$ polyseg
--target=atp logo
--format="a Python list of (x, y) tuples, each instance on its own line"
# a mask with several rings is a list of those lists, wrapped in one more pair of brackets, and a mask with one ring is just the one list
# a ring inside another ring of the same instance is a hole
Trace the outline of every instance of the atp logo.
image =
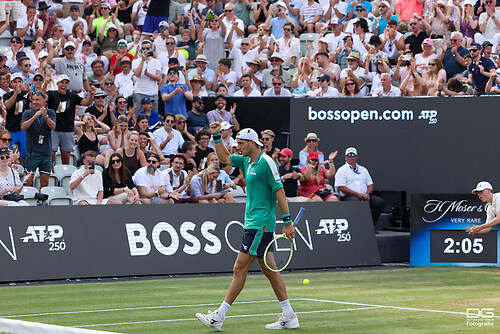
[(48, 240), (48, 241), (53, 242), (57, 239), (63, 237), (63, 230), (62, 226), (58, 225), (50, 225), (46, 226), (27, 226), (26, 236), (20, 239), (25, 243), (32, 241), (36, 243), (42, 243)]
[(332, 235), (336, 233), (338, 238), (337, 241), (340, 242), (348, 242), (352, 239), (350, 233), (348, 230), (349, 224), (346, 219), (321, 219), (319, 223), (320, 228), (315, 230), (317, 235), (324, 233), (327, 235)]

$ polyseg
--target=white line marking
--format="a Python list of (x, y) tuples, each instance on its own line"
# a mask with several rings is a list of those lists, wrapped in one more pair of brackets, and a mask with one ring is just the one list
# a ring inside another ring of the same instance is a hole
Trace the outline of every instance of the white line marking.
[[(468, 314), (464, 312), (448, 311), (437, 310), (425, 309), (405, 307), (392, 306), (372, 304), (361, 303), (347, 302), (336, 301), (305, 298), (297, 298), (296, 300), (310, 301), (317, 302), (331, 303), (340, 304), (354, 305), (363, 306), (369, 306), (381, 308), (388, 308), (404, 310), (418, 311), (427, 312), (439, 313), (456, 314), (460, 315), (464, 315)], [(496, 318), (500, 318), (500, 316), (493, 316)]]
[[(141, 324), (155, 323), (168, 322), (173, 322), (188, 321), (199, 320), (196, 318), (187, 318), (183, 319), (177, 319), (155, 320), (147, 321), (131, 322), (117, 323), (97, 324), (87, 325), (73, 326), (77, 328), (88, 327), (97, 327), (126, 325)], [(351, 311), (371, 309), (377, 308), (379, 307), (364, 307), (362, 308), (339, 309), (337, 310), (321, 310), (313, 311), (295, 312), (298, 314), (327, 313), (336, 312)], [(278, 316), (282, 313), (268, 313), (266, 314), (258, 314), (240, 315), (226, 316), (226, 318), (239, 318), (250, 317), (273, 316)]]

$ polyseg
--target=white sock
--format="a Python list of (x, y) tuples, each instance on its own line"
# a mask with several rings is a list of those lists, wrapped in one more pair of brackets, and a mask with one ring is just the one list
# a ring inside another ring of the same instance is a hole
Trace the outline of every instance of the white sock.
[(231, 305), (224, 301), (221, 305), (218, 310), (219, 317), (223, 319), (224, 319), (227, 312), (231, 306)]
[(283, 315), (284, 315), (287, 317), (293, 317), (294, 313), (294, 312), (290, 304), (290, 303), (289, 299), (287, 299), (283, 301), (280, 301), (280, 305), (281, 305), (283, 311)]

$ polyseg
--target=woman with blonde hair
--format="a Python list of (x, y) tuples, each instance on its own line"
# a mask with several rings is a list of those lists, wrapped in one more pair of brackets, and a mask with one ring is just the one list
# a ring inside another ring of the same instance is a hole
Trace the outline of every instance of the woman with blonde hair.
[[(75, 43), (76, 49), (75, 54), (81, 53), (83, 41), (87, 40), (91, 41), (90, 37), (84, 33), (84, 27), (83, 22), (79, 21), (78, 21), (74, 23), (72, 30), (72, 34), (68, 37), (68, 41), (71, 41)], [(62, 48), (63, 44), (62, 46), (61, 44), (61, 50)]]
[(436, 53), (436, 51), (434, 47), (434, 43), (431, 38), (426, 38), (422, 43), (422, 48), (423, 52), (415, 55), (416, 66), (419, 73), (424, 73), (428, 68), (428, 64), (431, 60), (436, 58), (438, 57)]
[[(320, 163), (316, 152), (311, 152), (308, 156), (306, 166), (301, 168), (300, 186), (298, 192), (298, 196), (306, 197), (310, 199), (306, 202), (337, 202), (339, 199), (326, 188), (326, 184), (330, 178), (332, 178), (335, 174), (335, 168), (333, 160), (339, 152), (337, 151), (330, 153), (327, 161)], [(323, 164), (329, 164), (329, 170), (320, 166)]]
[(34, 70), (33, 71), (39, 67), (41, 62), (40, 61), (40, 56), (41, 54), (43, 58), (48, 56), (47, 52), (42, 51), (45, 47), (45, 42), (41, 36), (37, 36), (31, 45), (31, 49), (27, 52), (27, 56), (29, 57), (31, 65), (31, 70)]
[(427, 96), (434, 96), (438, 90), (438, 85), (446, 83), (446, 72), (443, 68), (443, 64), (439, 58), (436, 58), (429, 61), (428, 66), (428, 70), (423, 73), (422, 78), (425, 83), (427, 87)]
[(324, 162), (324, 154), (318, 149), (320, 139), (317, 135), (316, 133), (308, 133), (305, 139), (303, 140), (306, 142), (306, 146), (299, 152), (299, 168), (306, 166), (306, 162), (308, 157), (311, 152), (315, 152), (318, 154), (320, 162)]
[(46, 91), (53, 91), (58, 90), (58, 87), (53, 77), (54, 70), (46, 61), (42, 62), (37, 72), (41, 73), (44, 77), (45, 92)]
[(298, 68), (297, 72), (293, 75), (292, 82), (292, 88), (298, 92), (302, 92), (305, 93), (311, 89), (313, 79), (312, 75), (313, 71), (310, 65), (310, 60), (306, 57), (302, 57), (299, 61)]
[(192, 178), (191, 182), (193, 189), (193, 196), (199, 200), (199, 203), (224, 203), (225, 201), (221, 196), (221, 194), (216, 190), (217, 179), (220, 174), (220, 167), (216, 164), (210, 164), (206, 169)]
[(50, 51), (58, 46), (60, 51), (58, 55), (62, 55), (62, 51), (65, 43), (66, 41), (65, 37), (63, 36), (64, 32), (64, 28), (61, 25), (57, 24), (53, 26), (51, 36), (47, 41), (47, 50), (50, 54)]
[[(456, 25), (456, 31), (461, 32), (464, 38), (462, 46), (466, 48), (470, 48), (470, 46), (474, 41), (474, 33), (479, 29), (478, 21), (478, 17), (474, 15), (475, 1), (471, 0), (466, 0), (463, 4), (462, 11), (457, 18)], [(478, 7), (481, 8), (481, 6)]]
[(108, 139), (108, 144), (115, 152), (120, 148), (124, 148), (126, 144), (126, 140), (130, 132), (128, 128), (128, 119), (126, 115), (119, 115), (116, 122), (111, 131), (109, 131), (107, 135)]
[(140, 168), (146, 166), (146, 159), (145, 155), (139, 146), (139, 133), (136, 131), (132, 131), (128, 133), (126, 146), (124, 148), (120, 148), (115, 152), (119, 154), (123, 157), (123, 162), (124, 166), (128, 168), (132, 175)]

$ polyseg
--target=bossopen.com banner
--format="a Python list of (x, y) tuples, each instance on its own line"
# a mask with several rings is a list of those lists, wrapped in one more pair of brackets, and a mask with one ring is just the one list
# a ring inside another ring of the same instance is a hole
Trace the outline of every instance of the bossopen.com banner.
[[(0, 282), (74, 278), (224, 272), (230, 272), (240, 247), (243, 230), (244, 204), (207, 205), (203, 204), (179, 204), (175, 205), (152, 205), (37, 207), (15, 208), (0, 208), (0, 278)], [(294, 245), (294, 256), (289, 268), (314, 268), (380, 265), (380, 260), (368, 203), (345, 202), (339, 203), (290, 204), (292, 214), (297, 213), (301, 205), (307, 209), (299, 224)], [(277, 233), (281, 233), (282, 223), (278, 222)]]
[(410, 266), (439, 266), (446, 265), (469, 266), (500, 266), (500, 234), (496, 225), (489, 233), (470, 235), (466, 233), (468, 226), (484, 224), (486, 220), (486, 210), (487, 204), (481, 202), (478, 197), (471, 194), (412, 194), (411, 199), (411, 233)]

